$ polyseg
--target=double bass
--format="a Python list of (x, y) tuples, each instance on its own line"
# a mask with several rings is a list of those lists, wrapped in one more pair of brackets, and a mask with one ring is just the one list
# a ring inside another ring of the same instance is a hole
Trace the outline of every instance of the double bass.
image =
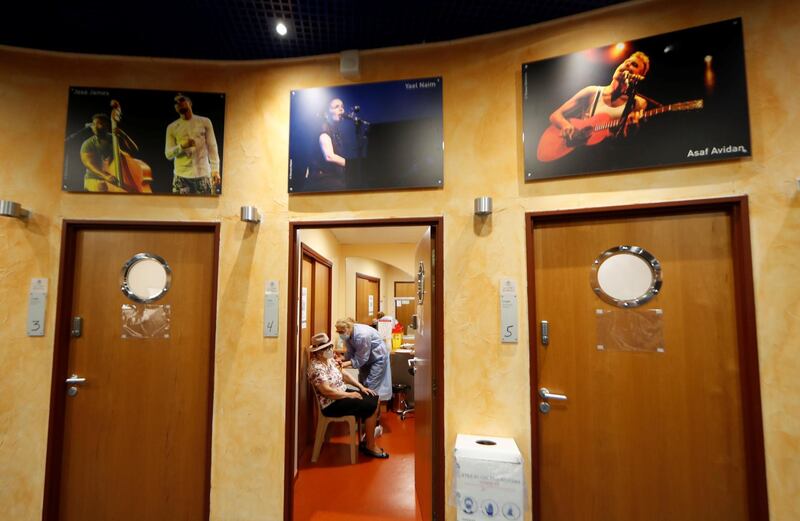
[[(120, 149), (119, 138), (120, 133), (124, 134), (118, 126), (122, 116), (121, 104), (116, 100), (111, 100), (111, 128), (113, 159), (109, 167), (109, 172), (116, 178), (116, 183), (107, 183), (108, 192), (143, 193), (152, 193), (151, 185), (152, 181), (152, 170), (148, 164), (134, 157)], [(134, 146), (136, 145), (128, 138)]]

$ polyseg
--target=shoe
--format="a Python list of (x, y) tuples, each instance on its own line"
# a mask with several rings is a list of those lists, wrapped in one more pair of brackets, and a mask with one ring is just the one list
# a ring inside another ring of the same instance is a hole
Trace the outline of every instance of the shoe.
[(388, 459), (390, 455), (382, 449), (378, 452), (369, 450), (366, 446), (360, 447), (360, 452), (365, 455), (373, 458), (380, 459)]
[(383, 429), (381, 425), (377, 425), (375, 428), (374, 435), (375, 438), (381, 437), (383, 433)]

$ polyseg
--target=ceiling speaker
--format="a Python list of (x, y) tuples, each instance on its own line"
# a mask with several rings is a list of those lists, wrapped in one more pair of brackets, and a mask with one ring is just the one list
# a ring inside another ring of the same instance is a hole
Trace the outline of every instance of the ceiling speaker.
[(349, 50), (340, 52), (340, 72), (343, 77), (355, 79), (359, 77), (360, 73), (359, 56), (358, 50)]

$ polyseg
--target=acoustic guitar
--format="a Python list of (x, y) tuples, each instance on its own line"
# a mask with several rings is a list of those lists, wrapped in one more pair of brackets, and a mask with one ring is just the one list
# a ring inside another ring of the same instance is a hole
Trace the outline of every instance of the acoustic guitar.
[[(552, 124), (543, 133), (539, 141), (537, 152), (537, 159), (542, 162), (549, 162), (565, 156), (579, 147), (595, 145), (616, 134), (616, 130), (625, 122), (619, 118), (613, 118), (607, 114), (598, 114), (584, 119), (569, 118), (569, 121), (576, 130), (571, 139), (562, 135), (562, 130)], [(644, 112), (640, 122), (656, 115), (672, 112), (703, 109), (703, 100), (693, 100), (659, 107)]]

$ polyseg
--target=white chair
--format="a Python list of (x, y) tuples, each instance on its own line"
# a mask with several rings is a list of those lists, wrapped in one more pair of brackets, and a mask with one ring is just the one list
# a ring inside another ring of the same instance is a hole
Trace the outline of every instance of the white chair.
[(359, 440), (359, 423), (354, 415), (339, 417), (328, 417), (323, 415), (319, 400), (316, 394), (316, 389), (314, 389), (314, 397), (317, 407), (317, 424), (314, 444), (311, 461), (313, 463), (317, 462), (321, 449), (323, 441), (326, 441), (327, 435), (327, 428), (330, 423), (343, 422), (349, 424), (350, 440), (350, 446), (351, 464), (357, 463), (357, 455)]

